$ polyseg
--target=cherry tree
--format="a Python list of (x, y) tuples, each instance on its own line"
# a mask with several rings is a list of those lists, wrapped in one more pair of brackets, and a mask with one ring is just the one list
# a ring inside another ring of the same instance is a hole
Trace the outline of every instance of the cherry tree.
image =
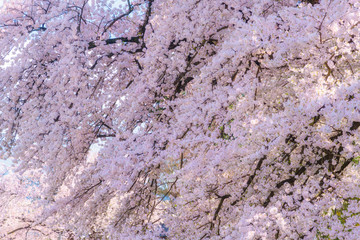
[[(15, 221), (7, 226), (4, 237), (10, 239), (31, 229), (49, 229), (45, 234), (63, 233), (70, 239), (357, 239), (360, 234), (360, 176), (359, 171), (360, 71), (360, 2), (356, 0), (326, 0), (314, 1), (278, 0), (125, 0), (123, 4), (102, 0), (15, 0), (5, 2), (0, 14), (0, 93), (1, 159), (17, 159), (16, 175), (39, 179), (39, 202), (25, 228)], [(0, 193), (24, 199), (22, 187), (12, 188), (5, 182)], [(10, 210), (1, 215), (0, 222), (12, 221)]]

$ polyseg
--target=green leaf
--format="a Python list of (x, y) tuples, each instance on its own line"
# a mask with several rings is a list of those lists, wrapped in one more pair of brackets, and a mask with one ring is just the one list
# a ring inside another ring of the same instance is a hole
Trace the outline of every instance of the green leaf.
[(357, 165), (359, 164), (360, 156), (356, 157), (351, 160)]

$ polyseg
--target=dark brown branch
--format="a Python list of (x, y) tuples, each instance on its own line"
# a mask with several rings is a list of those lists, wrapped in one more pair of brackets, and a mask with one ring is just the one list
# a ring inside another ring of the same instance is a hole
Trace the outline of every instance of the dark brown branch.
[(126, 16), (127, 16), (134, 10), (134, 6), (140, 5), (141, 4), (132, 5), (129, 0), (127, 1), (128, 5), (128, 11), (125, 13), (117, 17), (111, 21), (106, 25), (102, 34), (102, 35), (107, 32), (107, 30), (113, 26), (116, 22), (120, 20)]
[(112, 137), (116, 137), (116, 134), (99, 134), (98, 136), (97, 134), (97, 138), (103, 138)]
[(86, 189), (83, 193), (79, 194), (78, 194), (72, 199), (74, 200), (78, 198), (80, 198), (87, 194), (88, 193), (93, 189), (98, 186), (102, 184), (103, 180), (101, 179), (100, 178), (99, 182), (94, 185), (91, 186)]
[(192, 124), (189, 125), (191, 126), (187, 128), (181, 136), (177, 137), (177, 139), (183, 139), (189, 131), (191, 129), (192, 125)]
[[(146, 29), (146, 27), (149, 23), (149, 21), (151, 14), (152, 8), (152, 4), (154, 0), (149, 0), (148, 8), (147, 9), (143, 24), (139, 27), (139, 32), (138, 30), (139, 35), (135, 37), (120, 37), (116, 38), (106, 39), (105, 42), (106, 45), (118, 43), (116, 42), (121, 41), (124, 43), (133, 43), (140, 44), (141, 42), (141, 47), (133, 51), (129, 51), (129, 53), (133, 54), (138, 52), (142, 52), (143, 49), (146, 48), (144, 41), (144, 37)], [(124, 17), (128, 15), (133, 11), (134, 7), (139, 5), (141, 4), (131, 5), (129, 1), (128, 2), (129, 8), (128, 12), (116, 18), (105, 28), (104, 33), (117, 21)], [(95, 41), (91, 41), (88, 45), (89, 50), (98, 46)]]
[[(120, 37), (116, 38), (106, 39), (105, 42), (106, 45), (118, 43), (116, 42), (120, 41), (124, 43), (140, 43), (139, 38), (141, 37)], [(98, 46), (95, 41), (91, 41), (90, 43), (89, 41), (88, 48), (89, 50), (94, 48)]]
[(303, 0), (304, 3), (309, 3), (313, 5), (315, 4), (319, 4), (319, 0)]
[[(246, 192), (249, 186), (250, 186), (256, 175), (256, 172), (261, 169), (261, 167), (263, 163), (263, 161), (268, 157), (265, 155), (260, 159), (259, 160), (255, 169), (252, 175), (249, 176), (251, 177), (249, 177), (245, 187), (244, 187), (241, 195), (243, 196)], [(238, 199), (231, 203), (232, 207), (233, 206), (238, 202), (241, 200), (239, 199)]]
[(140, 28), (140, 31), (139, 31), (142, 37), (144, 37), (146, 29), (147, 24), (148, 25), (151, 14), (152, 9), (152, 5), (154, 1), (155, 0), (149, 0), (149, 2), (145, 18), (143, 23)]
[(354, 121), (351, 127), (350, 128), (351, 131), (357, 130), (360, 126), (360, 122)]
[(215, 222), (222, 207), (224, 200), (232, 196), (228, 194), (227, 194), (223, 196), (218, 196), (220, 199), (220, 201), (216, 210), (213, 217), (213, 221), (210, 226), (210, 230), (212, 230), (214, 226), (214, 222)]
[(20, 227), (7, 233), (9, 235), (21, 230), (32, 228), (31, 227), (30, 223), (29, 225), (22, 227)]
[(86, 3), (87, 5), (88, 0), (85, 0), (83, 3), (83, 5), (80, 10), (78, 24), (77, 28), (77, 32), (80, 33), (81, 29), (81, 23), (83, 20), (86, 24), (86, 20), (84, 19), (83, 18), (83, 13)]
[(181, 39), (176, 42), (176, 40), (172, 40), (168, 48), (168, 50), (170, 50), (174, 49), (179, 46), (180, 46), (180, 43), (184, 41), (186, 42), (188, 40), (185, 38), (183, 39)]

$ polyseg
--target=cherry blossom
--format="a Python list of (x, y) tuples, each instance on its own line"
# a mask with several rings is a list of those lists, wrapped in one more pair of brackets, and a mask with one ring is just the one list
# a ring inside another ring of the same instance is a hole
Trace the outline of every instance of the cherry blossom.
[[(38, 240), (61, 235), (71, 239), (358, 239), (360, 228), (360, 176), (359, 172), (360, 134), (360, 55), (360, 2), (356, 0), (287, 1), (283, 0), (165, 0), (126, 0), (121, 4), (103, 0), (14, 0), (5, 2), (0, 11), (0, 144), (0, 159), (17, 159), (11, 182), (1, 177), (0, 196), (2, 214), (0, 218), (0, 236), (6, 239), (22, 239), (29, 231), (38, 232)], [(25, 203), (29, 188), (15, 181), (29, 178), (39, 182), (36, 191), (36, 203)], [(3, 205), (8, 199), (7, 195), (14, 198), (13, 202)]]

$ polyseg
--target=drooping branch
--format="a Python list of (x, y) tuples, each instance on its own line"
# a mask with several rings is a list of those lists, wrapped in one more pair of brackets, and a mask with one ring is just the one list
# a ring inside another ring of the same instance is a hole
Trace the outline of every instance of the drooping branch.
[(141, 5), (139, 4), (132, 5), (130, 2), (130, 0), (127, 0), (128, 7), (128, 11), (115, 18), (111, 21), (105, 25), (104, 30), (102, 34), (102, 35), (106, 33), (116, 22), (129, 15), (133, 12), (135, 6)]
[(80, 9), (79, 17), (78, 21), (77, 32), (80, 33), (81, 29), (81, 23), (84, 22), (86, 23), (86, 21), (83, 17), (83, 15), (84, 9), (89, 0), (85, 0), (83, 3), (82, 7)]

